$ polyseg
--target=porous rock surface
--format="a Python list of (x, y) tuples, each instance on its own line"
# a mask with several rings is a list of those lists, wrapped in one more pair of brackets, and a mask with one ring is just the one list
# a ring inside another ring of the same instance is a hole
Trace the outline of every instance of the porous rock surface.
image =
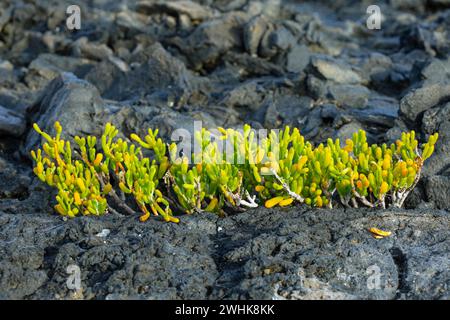
[[(382, 211), (342, 210), (314, 210), (296, 207), (284, 210), (258, 209), (223, 219), (208, 213), (183, 217), (178, 225), (152, 220), (144, 224), (133, 218), (108, 216), (101, 219), (81, 218), (65, 222), (59, 217), (41, 214), (1, 214), (0, 219), (0, 274), (1, 298), (14, 299), (72, 299), (77, 297), (87, 299), (355, 299), (449, 299), (450, 273), (450, 221), (448, 212), (435, 210), (390, 210)], [(81, 273), (81, 291), (76, 292), (67, 288), (67, 268), (71, 265), (79, 266)], [(376, 240), (368, 231), (372, 226), (392, 231), (392, 236)]]
[[(367, 1), (220, 0), (142, 1), (127, 0), (77, 1), (82, 10), (82, 31), (69, 31), (66, 27), (66, 3), (54, 0), (1, 0), (0, 5), (0, 298), (101, 299), (196, 299), (260, 298), (265, 299), (449, 299), (450, 115), (450, 7), (449, 1), (377, 1), (384, 19), (380, 30), (366, 29)], [(316, 144), (335, 137), (343, 141), (359, 129), (365, 129), (370, 143), (393, 143), (403, 131), (415, 129), (421, 142), (436, 131), (440, 135), (434, 155), (425, 163), (420, 182), (405, 202), (406, 209), (378, 211), (363, 209), (353, 210), (259, 209), (221, 219), (211, 214), (182, 216), (180, 225), (162, 223), (156, 219), (140, 224), (135, 217), (83, 217), (65, 222), (53, 212), (55, 193), (32, 175), (29, 151), (38, 147), (41, 139), (30, 127), (35, 122), (50, 132), (55, 119), (61, 121), (67, 139), (86, 134), (100, 135), (106, 122), (112, 122), (126, 139), (133, 132), (143, 135), (148, 128), (158, 128), (162, 137), (168, 141), (176, 128), (193, 131), (193, 121), (201, 121), (204, 127), (238, 127), (247, 122), (256, 128), (298, 127), (305, 138)], [(67, 266), (80, 267), (82, 291), (67, 288)], [(375, 240), (366, 230), (371, 226), (393, 231), (389, 238)]]

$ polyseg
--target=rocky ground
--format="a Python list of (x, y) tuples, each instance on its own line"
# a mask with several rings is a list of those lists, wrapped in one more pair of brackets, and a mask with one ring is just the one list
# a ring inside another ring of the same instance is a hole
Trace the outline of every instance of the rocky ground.
[[(0, 10), (0, 299), (72, 298), (99, 299), (137, 298), (142, 299), (236, 299), (450, 299), (450, 215), (450, 0), (378, 0), (383, 16), (380, 31), (366, 28), (366, 9), (373, 1), (204, 0), (194, 1), (77, 1), (82, 10), (82, 29), (70, 32), (65, 25), (67, 6), (73, 2), (42, 0), (2, 0)], [(274, 128), (289, 125), (299, 127), (306, 138), (318, 143), (329, 137), (344, 139), (360, 128), (366, 129), (370, 142), (393, 142), (403, 130), (415, 129), (421, 139), (438, 130), (440, 136), (434, 156), (427, 161), (421, 182), (401, 210), (313, 210), (297, 207), (285, 210), (258, 209), (222, 219), (210, 214), (183, 216), (179, 225), (152, 220), (142, 223), (131, 217), (80, 218), (65, 222), (52, 212), (53, 192), (33, 178), (29, 153), (41, 140), (30, 128), (33, 121), (48, 130), (56, 119), (61, 122), (68, 137), (78, 134), (99, 134), (108, 120), (118, 127), (126, 138), (132, 132), (142, 133), (149, 127), (158, 128), (167, 139), (176, 128), (192, 129), (194, 119), (202, 121), (205, 127), (236, 127), (248, 122), (255, 128)], [(76, 293), (66, 287), (68, 264), (80, 266), (82, 290)], [(392, 237), (376, 240), (366, 230), (372, 226), (393, 231)]]
[[(285, 210), (259, 209), (226, 218), (219, 218), (212, 214), (185, 216), (179, 225), (155, 221), (141, 223), (135, 219), (108, 216), (101, 219), (82, 218), (65, 222), (55, 216), (21, 213), (0, 215), (1, 298), (16, 299), (24, 298), (37, 299), (81, 298), (92, 299), (363, 299), (450, 299), (450, 222), (447, 211), (431, 210), (364, 211), (360, 210), (311, 210), (292, 208)], [(67, 288), (67, 266), (75, 264), (80, 267), (82, 292), (74, 292)], [(393, 236), (380, 240), (374, 239), (367, 229), (373, 226), (393, 231)]]

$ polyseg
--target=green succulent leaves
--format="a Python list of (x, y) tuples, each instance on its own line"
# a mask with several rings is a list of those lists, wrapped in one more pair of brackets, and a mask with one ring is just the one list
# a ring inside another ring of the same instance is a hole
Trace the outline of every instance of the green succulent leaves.
[(102, 186), (98, 178), (97, 173), (99, 167), (94, 164), (99, 157), (96, 152), (95, 145), (95, 137), (89, 137), (88, 142), (84, 139), (76, 138), (77, 143), (82, 146), (81, 151), (82, 160), (73, 160), (70, 142), (61, 139), (62, 127), (57, 121), (54, 126), (57, 135), (53, 138), (49, 135), (41, 131), (37, 124), (34, 124), (34, 129), (43, 136), (46, 141), (43, 145), (43, 150), (32, 151), (31, 155), (36, 164), (33, 170), (40, 180), (57, 189), (58, 193), (56, 197), (57, 203), (54, 209), (63, 216), (73, 217), (79, 214), (90, 215), (100, 215), (104, 214), (107, 208), (106, 196), (109, 186)]
[[(276, 206), (287, 206), (297, 202), (316, 207), (332, 207), (333, 202), (339, 201), (346, 206), (367, 206), (372, 207), (401, 206), (420, 178), (423, 162), (431, 156), (438, 138), (437, 132), (430, 136), (428, 142), (420, 147), (414, 132), (404, 133), (395, 144), (369, 145), (364, 131), (357, 132), (342, 145), (339, 139), (328, 141), (315, 147), (303, 137), (298, 129), (286, 127), (281, 130), (272, 130), (261, 136), (247, 124), (240, 130), (219, 128), (211, 131), (204, 128), (194, 134), (199, 147), (192, 155), (178, 155), (178, 148), (176, 144), (167, 145), (158, 135), (158, 130), (149, 129), (145, 138), (132, 133), (129, 140), (117, 138), (119, 132), (110, 122), (106, 125), (99, 144), (94, 136), (74, 137), (76, 148), (72, 148), (71, 143), (61, 138), (62, 126), (56, 121), (54, 137), (41, 130), (36, 123), (33, 127), (43, 138), (42, 149), (30, 152), (35, 164), (33, 171), (41, 181), (58, 190), (55, 209), (59, 214), (70, 217), (80, 215), (100, 215), (117, 210), (128, 213), (134, 212), (130, 202), (143, 213), (139, 220), (146, 221), (151, 214), (163, 217), (165, 221), (179, 222), (173, 215), (173, 210), (188, 213), (204, 211), (215, 212), (222, 215), (231, 210), (238, 211), (257, 206), (262, 203), (269, 208)], [(146, 156), (144, 152), (150, 152), (153, 158)]]
[[(97, 140), (95, 136), (80, 137), (76, 136), (74, 140), (77, 146), (76, 152), (79, 159), (72, 159), (72, 150), (69, 142), (60, 139), (62, 130), (61, 125), (56, 121), (55, 126), (56, 134), (54, 138), (44, 132), (35, 123), (34, 128), (47, 141), (43, 145), (43, 153), (41, 149), (31, 152), (32, 157), (36, 164), (34, 172), (40, 180), (58, 189), (56, 211), (62, 215), (72, 217), (80, 214), (87, 215), (101, 215), (114, 209), (108, 205), (107, 197), (109, 197), (128, 213), (135, 211), (127, 205), (126, 198), (131, 197), (142, 212), (141, 221), (147, 220), (151, 213), (162, 216), (166, 221), (179, 222), (178, 218), (172, 216), (172, 212), (166, 199), (158, 188), (158, 184), (168, 167), (168, 158), (164, 156), (158, 158), (159, 162), (143, 156), (140, 148), (120, 138), (116, 139), (118, 131), (114, 126), (108, 123), (101, 138), (101, 147), (103, 154), (97, 151)], [(161, 147), (161, 143), (144, 145), (158, 154), (164, 154), (166, 150)], [(116, 189), (122, 195), (121, 197), (116, 193)], [(113, 189), (113, 183), (117, 188)]]

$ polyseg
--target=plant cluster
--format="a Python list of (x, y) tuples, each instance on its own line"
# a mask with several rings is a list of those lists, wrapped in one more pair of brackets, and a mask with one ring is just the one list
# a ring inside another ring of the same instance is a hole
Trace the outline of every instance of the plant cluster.
[(118, 131), (115, 127), (108, 123), (101, 138), (101, 153), (97, 149), (97, 140), (95, 136), (75, 137), (77, 159), (72, 158), (72, 151), (70, 142), (61, 139), (62, 127), (57, 121), (54, 126), (57, 135), (53, 137), (42, 131), (35, 123), (34, 128), (46, 141), (43, 145), (43, 150), (32, 151), (31, 155), (36, 164), (33, 170), (40, 180), (58, 189), (56, 211), (64, 216), (73, 217), (79, 214), (88, 215), (101, 215), (108, 211), (117, 212), (107, 201), (107, 196), (123, 212), (131, 214), (135, 212), (127, 203), (127, 196), (132, 197), (136, 205), (142, 212), (141, 221), (145, 221), (151, 214), (160, 215), (167, 221), (178, 222), (178, 218), (173, 217), (169, 204), (158, 187), (159, 182), (169, 166), (169, 162), (165, 154), (166, 145), (160, 139), (156, 139), (157, 131), (150, 130), (145, 143), (141, 141), (145, 147), (154, 151), (156, 159), (152, 160), (144, 156), (139, 147), (120, 138), (116, 139)]
[(385, 208), (389, 206), (401, 207), (407, 196), (419, 181), (423, 162), (432, 155), (439, 134), (431, 135), (427, 143), (420, 147), (413, 131), (403, 134), (395, 144), (369, 145), (364, 131), (360, 130), (342, 145), (339, 139), (328, 141), (315, 147), (303, 137), (298, 129), (272, 130), (262, 138), (247, 124), (240, 130), (219, 128), (213, 133), (205, 128), (196, 132), (194, 138), (200, 147), (191, 155), (184, 155), (175, 143), (168, 145), (158, 136), (158, 130), (149, 129), (145, 138), (132, 133), (130, 142), (117, 137), (118, 131), (112, 124), (107, 123), (99, 145), (95, 136), (75, 137), (76, 148), (72, 149), (71, 142), (61, 139), (62, 127), (57, 121), (54, 126), (56, 133), (54, 137), (44, 132), (34, 123), (34, 128), (45, 140), (42, 148), (31, 152), (35, 165), (33, 170), (40, 180), (57, 189), (55, 210), (64, 216), (73, 217), (77, 215), (100, 215), (108, 212), (133, 214), (136, 208), (142, 212), (141, 221), (147, 220), (151, 214), (162, 217), (167, 221), (178, 222), (172, 211), (191, 213), (204, 211), (215, 212), (222, 215), (231, 210), (238, 211), (264, 204), (267, 208), (302, 203), (315, 207), (332, 207), (338, 200), (342, 205), (354, 207), (363, 206)]

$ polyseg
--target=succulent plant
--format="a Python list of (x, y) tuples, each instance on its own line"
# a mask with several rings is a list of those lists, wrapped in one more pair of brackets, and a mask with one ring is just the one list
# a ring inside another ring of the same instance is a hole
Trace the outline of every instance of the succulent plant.
[(90, 215), (101, 215), (105, 213), (107, 209), (107, 202), (105, 196), (110, 192), (111, 185), (102, 185), (97, 175), (102, 155), (97, 153), (95, 147), (95, 137), (89, 137), (83, 140), (84, 144), (82, 154), (83, 159), (78, 160), (72, 159), (72, 151), (70, 142), (61, 139), (62, 126), (57, 121), (54, 126), (56, 132), (56, 136), (52, 137), (41, 130), (37, 124), (34, 124), (34, 128), (46, 141), (43, 145), (43, 150), (32, 151), (31, 155), (36, 164), (33, 170), (39, 179), (49, 185), (58, 189), (58, 193), (56, 197), (57, 203), (54, 209), (63, 216), (73, 217), (79, 214)]
[[(345, 206), (387, 207), (392, 206), (401, 207), (407, 196), (419, 181), (424, 161), (432, 155), (439, 134), (431, 135), (427, 143), (420, 147), (414, 132), (404, 133), (395, 144), (369, 145), (364, 131), (357, 132), (341, 146), (340, 140), (328, 139), (326, 143), (315, 147), (301, 135), (299, 129), (286, 127), (281, 130), (272, 130), (266, 135), (259, 134), (247, 124), (240, 130), (219, 128), (212, 131), (205, 129), (195, 132), (195, 138), (200, 148), (191, 155), (195, 163), (190, 163), (189, 155), (179, 155), (176, 143), (168, 145), (158, 136), (158, 130), (149, 129), (147, 134), (143, 139), (132, 133), (131, 142), (117, 137), (119, 131), (108, 122), (101, 138), (100, 152), (97, 148), (97, 138), (92, 136), (74, 138), (77, 148), (73, 150), (69, 141), (61, 139), (62, 127), (57, 121), (54, 126), (56, 133), (55, 138), (44, 132), (34, 123), (34, 128), (45, 140), (42, 148), (31, 152), (35, 165), (33, 171), (40, 180), (58, 189), (56, 211), (64, 216), (73, 217), (77, 215), (101, 215), (107, 212), (124, 212), (130, 214), (136, 212), (129, 205), (131, 198), (142, 213), (139, 220), (144, 221), (152, 214), (162, 216), (165, 221), (179, 222), (173, 215), (173, 210), (189, 213), (208, 211), (223, 214), (230, 211), (240, 211), (257, 206), (262, 203), (269, 208), (276, 206), (282, 207), (297, 203), (330, 208), (338, 201)], [(152, 157), (145, 156), (143, 150), (151, 153)]]
[[(215, 212), (223, 213), (222, 208), (225, 206), (236, 209), (240, 208), (244, 206), (251, 207), (258, 206), (243, 185), (244, 174), (240, 166), (235, 164), (239, 151), (239, 146), (236, 141), (239, 136), (237, 131), (220, 129), (221, 136), (214, 136), (223, 142), (211, 141), (214, 135), (209, 131), (203, 128), (202, 131), (196, 132), (195, 138), (201, 147), (198, 153), (193, 155), (195, 165), (190, 167), (187, 156), (177, 157), (177, 146), (173, 143), (169, 148), (173, 161), (168, 172), (166, 179), (166, 183), (170, 185), (177, 198), (178, 202), (185, 211), (189, 213), (201, 211), (205, 210)], [(231, 146), (231, 150), (220, 146)]]
[[(158, 187), (159, 182), (166, 171), (168, 166), (168, 158), (163, 156), (165, 149), (161, 149), (161, 144), (148, 142), (143, 146), (154, 151), (159, 162), (143, 156), (140, 148), (122, 139), (116, 139), (118, 131), (114, 126), (108, 123), (101, 138), (102, 154), (96, 150), (97, 140), (95, 136), (80, 137), (76, 136), (74, 139), (78, 147), (77, 151), (78, 159), (72, 159), (72, 151), (70, 142), (61, 139), (62, 126), (57, 122), (55, 124), (56, 136), (52, 137), (43, 131), (34, 123), (34, 129), (48, 141), (43, 144), (44, 156), (41, 149), (31, 152), (32, 157), (36, 164), (33, 171), (43, 182), (58, 188), (56, 211), (63, 215), (73, 217), (79, 214), (87, 215), (92, 214), (101, 215), (109, 211), (118, 213), (113, 207), (108, 204), (107, 195), (122, 212), (130, 214), (136, 212), (126, 203), (126, 196), (130, 195), (142, 212), (141, 221), (147, 220), (151, 213), (162, 216), (166, 221), (178, 222), (178, 218), (173, 217), (169, 204)], [(117, 191), (113, 187), (113, 183), (118, 186)], [(154, 138), (157, 133), (149, 132)], [(137, 136), (133, 136), (134, 140), (138, 140)]]

